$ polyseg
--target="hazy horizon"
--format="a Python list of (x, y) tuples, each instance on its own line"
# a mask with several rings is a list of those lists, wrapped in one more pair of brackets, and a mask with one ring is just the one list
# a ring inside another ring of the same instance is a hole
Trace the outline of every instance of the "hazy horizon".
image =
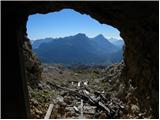
[[(48, 37), (36, 39), (35, 39), (31, 41), (36, 41), (37, 40), (49, 38), (56, 39), (68, 37), (77, 35), (78, 34), (84, 34), (89, 38), (94, 38), (99, 35), (102, 35), (102, 34), (99, 34), (95, 36), (91, 37), (88, 36), (84, 33), (78, 33), (76, 34), (62, 37)], [(104, 37), (108, 40), (112, 39), (123, 40), (121, 37), (120, 39), (111, 37), (112, 38), (107, 38), (103, 35), (103, 37)]]

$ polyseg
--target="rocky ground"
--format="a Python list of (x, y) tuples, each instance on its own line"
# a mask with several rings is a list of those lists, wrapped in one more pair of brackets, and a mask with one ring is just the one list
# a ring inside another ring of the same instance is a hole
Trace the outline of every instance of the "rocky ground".
[(42, 65), (43, 70), (42, 75), (42, 80), (40, 80), (37, 87), (33, 87), (29, 85), (28, 86), (30, 99), (30, 103), (32, 118), (44, 118), (45, 115), (50, 104), (54, 105), (50, 118), (54, 119), (71, 118), (101, 119), (114, 118), (148, 118), (152, 117), (144, 112), (142, 113), (139, 106), (138, 101), (134, 96), (134, 92), (135, 88), (131, 84), (131, 79), (128, 83), (127, 87), (125, 81), (125, 73), (121, 71), (125, 66), (123, 62), (121, 62), (116, 64), (108, 66), (93, 66), (87, 67), (79, 66), (65, 67), (62, 65), (45, 65), (47, 64)]

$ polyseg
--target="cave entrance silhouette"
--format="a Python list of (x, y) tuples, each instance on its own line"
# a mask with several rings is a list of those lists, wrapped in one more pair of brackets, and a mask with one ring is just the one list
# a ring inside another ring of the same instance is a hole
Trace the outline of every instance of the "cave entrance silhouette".
[[(106, 2), (56, 2), (52, 1), (42, 2), (38, 2), (36, 3), (27, 1), (25, 2), (4, 2), (3, 0), (2, 5), (2, 25), (2, 42), (4, 45), (2, 46), (3, 50), (3, 69), (5, 69), (3, 76), (2, 83), (2, 118), (30, 118), (29, 104), (28, 99), (27, 87), (25, 75), (23, 54), (22, 53), (22, 45), (25, 39), (26, 33), (26, 25), (28, 16), (33, 14), (40, 13), (44, 14), (50, 12), (54, 12), (60, 10), (64, 8), (70, 8), (80, 12), (81, 13), (85, 13), (91, 16), (96, 19), (100, 22), (109, 24), (119, 29), (122, 37), (125, 41), (124, 63), (126, 63), (127, 75), (127, 79), (132, 78), (137, 88), (135, 94), (140, 100), (141, 110), (150, 109), (150, 105), (152, 109), (153, 118), (157, 118), (159, 117), (158, 113), (159, 109), (158, 107), (159, 103), (159, 84), (158, 51), (158, 42), (159, 44), (158, 35), (158, 24), (159, 26), (158, 17), (158, 11), (159, 5), (158, 1), (149, 2), (110, 2), (112, 1)], [(12, 62), (9, 58), (12, 53), (14, 55), (14, 59)], [(151, 99), (145, 99), (147, 95)], [(13, 16), (11, 20), (11, 15), (15, 15)]]

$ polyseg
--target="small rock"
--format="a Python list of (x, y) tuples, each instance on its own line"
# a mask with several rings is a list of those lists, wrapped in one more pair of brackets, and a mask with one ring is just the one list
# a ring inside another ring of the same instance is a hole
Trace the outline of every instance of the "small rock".
[(59, 71), (59, 74), (63, 74), (63, 72), (61, 71)]
[(148, 95), (146, 99), (149, 100), (150, 98)]
[(139, 115), (138, 113), (139, 119), (143, 119), (143, 114), (139, 113)]
[(88, 81), (85, 81), (84, 84), (86, 86), (88, 86)]
[(99, 116), (99, 113), (97, 111), (94, 116), (96, 118), (100, 117)]
[(43, 114), (42, 111), (38, 110), (39, 109), (35, 109), (35, 112), (38, 114)]
[(123, 112), (121, 111), (119, 111), (119, 116), (123, 116)]
[(67, 112), (65, 115), (65, 118), (71, 118), (72, 117), (72, 113), (71, 112)]
[(40, 116), (38, 115), (36, 115), (36, 118), (40, 118)]
[(107, 117), (106, 113), (102, 112), (101, 114), (100, 112), (99, 119), (106, 119)]
[[(61, 114), (59, 115), (63, 116), (65, 115), (65, 107), (64, 106), (60, 106), (57, 110), (57, 114)], [(61, 118), (62, 118), (62, 117), (61, 116)]]
[(58, 101), (57, 104), (61, 107), (66, 107), (66, 103)]
[(71, 97), (67, 96), (64, 97), (64, 102), (68, 104), (71, 104), (72, 102), (72, 101)]
[(48, 84), (47, 87), (48, 89), (52, 89), (51, 88)]
[(76, 76), (78, 76), (78, 73), (73, 74)]
[(38, 101), (34, 99), (31, 99), (31, 101), (34, 106), (38, 106)]
[(61, 102), (65, 101), (63, 100), (65, 99), (61, 96), (58, 96), (56, 99)]
[(123, 109), (126, 108), (122, 105), (119, 106)]
[(131, 110), (134, 112), (132, 113), (137, 113), (141, 110), (140, 109), (137, 105), (133, 105), (132, 103)]

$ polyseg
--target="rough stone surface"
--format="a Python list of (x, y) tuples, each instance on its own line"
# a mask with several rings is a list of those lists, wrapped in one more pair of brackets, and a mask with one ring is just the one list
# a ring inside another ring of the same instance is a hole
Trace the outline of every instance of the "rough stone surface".
[(42, 81), (42, 77), (41, 76), (43, 68), (41, 67), (41, 63), (37, 57), (32, 51), (32, 47), (30, 42), (28, 38), (26, 37), (24, 37), (23, 46), (23, 50), (25, 65), (25, 71), (28, 82), (30, 86), (35, 87), (41, 87), (37, 85), (40, 85), (38, 84), (41, 79)]
[[(158, 31), (158, 1), (152, 2), (92, 2), (53, 2), (40, 2), (35, 4), (34, 2), (19, 2), (13, 3), (6, 5), (6, 18), (9, 18), (9, 15), (14, 14), (14, 16), (11, 23), (8, 23), (8, 27), (12, 26), (15, 32), (17, 30), (17, 34), (15, 38), (19, 36), (25, 40), (26, 30), (26, 24), (28, 16), (36, 13), (40, 13), (44, 14), (46, 13), (58, 11), (64, 8), (71, 8), (83, 14), (85, 13), (98, 20), (99, 22), (108, 24), (113, 26), (119, 29), (121, 33), (120, 34), (123, 39), (124, 39), (125, 43), (124, 61), (126, 65), (127, 78), (126, 84), (130, 78), (132, 84), (136, 89), (134, 93), (140, 100), (140, 110), (150, 109), (149, 106), (152, 106), (154, 118), (158, 118), (158, 110), (159, 102), (158, 98), (159, 93), (158, 64)], [(11, 24), (14, 23), (14, 25)]]

